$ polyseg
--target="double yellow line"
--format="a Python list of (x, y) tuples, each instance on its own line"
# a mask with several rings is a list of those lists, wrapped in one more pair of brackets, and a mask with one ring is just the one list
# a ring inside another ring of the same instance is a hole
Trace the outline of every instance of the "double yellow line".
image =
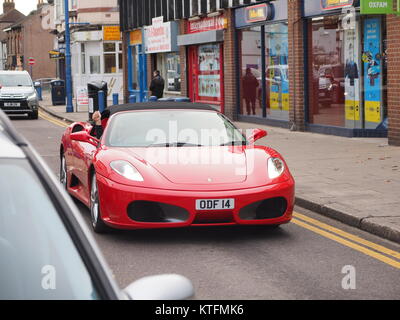
[[(339, 229), (315, 219), (299, 213), (294, 213), (293, 223), (301, 227), (341, 244), (371, 257), (400, 270), (400, 253), (385, 247)], [(65, 122), (55, 118), (41, 111), (39, 113), (39, 117), (58, 126), (65, 127), (70, 126)]]
[(303, 228), (307, 229), (324, 237), (332, 240), (369, 256), (395, 268), (400, 269), (400, 253), (380, 245), (344, 231), (299, 213), (294, 213), (293, 223)]
[(69, 126), (69, 124), (50, 115), (42, 111), (39, 111), (39, 117), (44, 120), (48, 121), (58, 126), (63, 127), (65, 128)]

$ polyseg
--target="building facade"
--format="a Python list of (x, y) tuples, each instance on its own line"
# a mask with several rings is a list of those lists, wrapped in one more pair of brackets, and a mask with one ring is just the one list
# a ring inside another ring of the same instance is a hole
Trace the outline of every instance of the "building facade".
[[(7, 36), (7, 69), (26, 70), (31, 74), (32, 79), (49, 78), (56, 78), (56, 63), (49, 57), (49, 51), (52, 50), (54, 43), (54, 35), (50, 33), (51, 27), (52, 6), (43, 2), (43, 0), (38, 0), (37, 9), (33, 11), (27, 16), (5, 29)], [(29, 64), (29, 59), (34, 59), (34, 65)]]
[[(15, 4), (13, 0), (5, 0), (3, 3), (3, 12), (0, 16), (0, 70), (4, 70), (12, 68), (12, 63), (13, 61), (16, 68), (17, 64), (17, 55), (12, 61), (8, 61), (8, 44), (7, 33), (3, 30), (25, 18), (25, 15), (15, 9)], [(15, 46), (14, 51), (16, 51), (17, 46), (19, 40), (15, 38), (13, 43)]]
[[(145, 93), (153, 70), (159, 69), (166, 81), (167, 95), (188, 96), (192, 101), (208, 103), (235, 120), (279, 126), (294, 130), (309, 131), (351, 137), (388, 137), (390, 144), (400, 145), (400, 114), (397, 52), (400, 44), (397, 24), (400, 18), (393, 13), (397, 9), (394, 1), (382, 1), (380, 8), (370, 8), (369, 1), (345, 0), (316, 0), (312, 1), (296, 0), (257, 1), (242, 0), (134, 1), (120, 0), (121, 26), (124, 42), (124, 78), (126, 99), (138, 89)], [(136, 80), (143, 79), (146, 72), (147, 82)]]
[[(108, 87), (108, 98), (111, 102), (113, 93), (117, 93), (122, 97), (123, 83), (123, 76), (122, 42), (119, 23), (119, 13), (117, 0), (78, 0), (69, 0), (71, 38), (71, 49), (72, 71), (73, 92), (76, 99), (76, 108), (81, 110), (88, 107), (87, 90), (87, 84), (91, 82), (106, 82)], [(55, 50), (65, 55), (65, 48), (64, 1), (57, 0), (54, 2), (55, 8), (55, 22), (58, 38)], [(59, 62), (60, 78), (64, 78), (65, 62), (63, 58)]]

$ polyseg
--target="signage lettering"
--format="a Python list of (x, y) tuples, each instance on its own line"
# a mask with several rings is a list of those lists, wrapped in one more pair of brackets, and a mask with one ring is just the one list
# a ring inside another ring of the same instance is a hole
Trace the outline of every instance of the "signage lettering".
[(353, 6), (354, 0), (321, 0), (321, 6), (323, 10), (329, 10), (346, 7)]
[(272, 15), (273, 11), (270, 4), (268, 4), (264, 3), (259, 5), (251, 6), (246, 8), (246, 19), (247, 23), (251, 23), (269, 20), (272, 19)]
[(388, 14), (393, 13), (393, 0), (378, 0), (380, 1), (374, 0), (361, 0), (361, 14)]

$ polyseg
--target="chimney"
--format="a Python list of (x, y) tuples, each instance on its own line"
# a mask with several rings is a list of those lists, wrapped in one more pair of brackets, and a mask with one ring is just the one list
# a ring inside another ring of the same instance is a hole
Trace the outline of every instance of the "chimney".
[(13, 0), (4, 0), (3, 7), (3, 13), (5, 14), (9, 12), (14, 9), (15, 9), (15, 4)]

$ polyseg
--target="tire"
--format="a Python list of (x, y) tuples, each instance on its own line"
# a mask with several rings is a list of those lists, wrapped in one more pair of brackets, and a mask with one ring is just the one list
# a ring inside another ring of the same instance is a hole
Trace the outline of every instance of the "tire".
[(29, 119), (36, 120), (39, 118), (38, 111), (37, 109), (35, 112), (34, 110), (31, 114), (30, 112)]
[(102, 233), (106, 233), (111, 230), (110, 229), (103, 221), (101, 217), (99, 198), (97, 184), (97, 179), (96, 174), (93, 174), (91, 181), (90, 198), (90, 206), (91, 222), (94, 232), (101, 234)]
[(68, 190), (68, 179), (66, 162), (65, 157), (66, 156), (62, 155), (60, 163), (60, 181), (63, 186), (66, 189), (64, 190)]

